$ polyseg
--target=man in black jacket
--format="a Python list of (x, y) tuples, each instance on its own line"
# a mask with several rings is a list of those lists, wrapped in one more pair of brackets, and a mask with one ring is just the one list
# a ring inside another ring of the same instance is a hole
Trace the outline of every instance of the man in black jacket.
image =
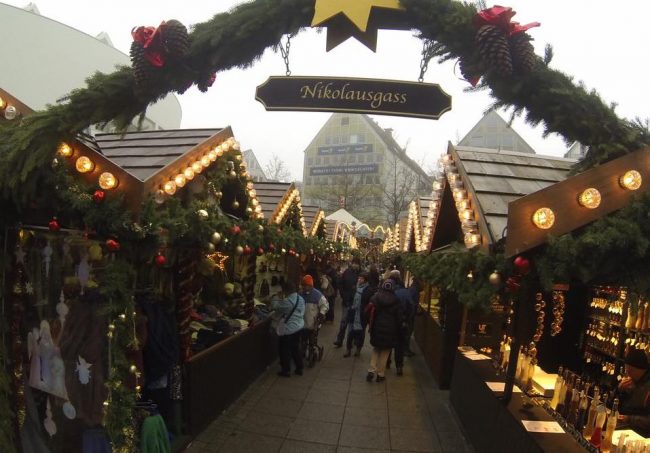
[(348, 320), (347, 312), (349, 307), (352, 305), (356, 290), (357, 282), (360, 270), (360, 264), (358, 259), (354, 259), (350, 267), (345, 270), (342, 275), (338, 286), (342, 301), (342, 316), (339, 331), (334, 345), (339, 348), (343, 345), (343, 341), (347, 330)]

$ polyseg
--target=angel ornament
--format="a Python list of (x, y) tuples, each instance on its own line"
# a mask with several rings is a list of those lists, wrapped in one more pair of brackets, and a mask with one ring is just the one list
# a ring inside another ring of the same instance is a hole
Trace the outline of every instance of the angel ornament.
[(90, 276), (91, 270), (91, 266), (88, 261), (88, 255), (84, 254), (81, 259), (80, 263), (77, 267), (77, 271), (76, 273), (80, 283), (81, 289), (80, 294), (82, 295), (84, 294), (84, 290), (87, 286)]
[(84, 358), (78, 355), (78, 361), (76, 367), (76, 371), (78, 374), (79, 380), (81, 384), (85, 385), (89, 383), (91, 374), (90, 367), (91, 369), (92, 364), (86, 362)]
[(53, 251), (53, 250), (50, 244), (50, 243), (49, 239), (46, 245), (41, 252), (43, 257), (45, 268), (45, 274), (46, 280), (49, 278), (50, 268)]

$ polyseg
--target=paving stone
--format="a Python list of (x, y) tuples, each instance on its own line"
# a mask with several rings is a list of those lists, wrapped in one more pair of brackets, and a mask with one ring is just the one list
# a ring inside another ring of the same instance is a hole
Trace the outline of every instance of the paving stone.
[(376, 453), (391, 453), (391, 450), (385, 449), (366, 449), (354, 447), (343, 446), (339, 446), (338, 450), (337, 448), (337, 453), (371, 453), (369, 452)]
[(292, 426), (286, 438), (308, 442), (313, 442), (333, 445), (337, 445), (341, 428), (341, 424), (310, 420), (296, 420)]
[(472, 451), (472, 450), (465, 438), (457, 431), (449, 432), (451, 431), (437, 431), (438, 438), (440, 442), (443, 451), (447, 453), (468, 453)]
[[(377, 396), (365, 395), (353, 394), (349, 394), (347, 401), (347, 407), (355, 407), (377, 409), (387, 409), (387, 401), (385, 396), (381, 395)], [(372, 383), (368, 385), (376, 385), (378, 384)]]
[(307, 395), (305, 401), (314, 403), (337, 404), (342, 405), (346, 404), (348, 397), (348, 391), (329, 390), (325, 390), (316, 388), (312, 388)]
[(285, 437), (296, 417), (287, 417), (259, 412), (253, 412), (243, 421), (238, 430), (279, 437)]
[(390, 409), (389, 405), (389, 423), (391, 428), (405, 428), (423, 430), (430, 430), (434, 429), (434, 425), (427, 411), (420, 411), (412, 409)]
[(349, 391), (350, 381), (348, 380), (330, 379), (318, 378), (313, 381), (312, 389), (332, 391), (345, 392)]
[(362, 448), (366, 448), (374, 450), (387, 447), (390, 443), (388, 430), (384, 427), (378, 427), (351, 425), (344, 424), (341, 431), (339, 445)]
[(351, 367), (345, 368), (340, 368), (322, 368), (319, 373), (317, 377), (324, 379), (333, 379), (349, 381), (351, 379), (352, 371)]
[(387, 409), (374, 409), (366, 407), (345, 407), (345, 416), (343, 420), (343, 426), (352, 425), (375, 427), (379, 427), (384, 428), (387, 432), (389, 419)]
[(441, 452), (441, 446), (435, 433), (433, 430), (419, 430), (400, 428), (396, 428), (390, 427), (390, 437), (391, 449), (415, 452)]
[(337, 447), (334, 445), (330, 445), (315, 443), (305, 442), (294, 440), (288, 439), (284, 441), (279, 453), (334, 453), (337, 451)]
[[(291, 386), (279, 386), (278, 384), (274, 384), (272, 388), (269, 390), (268, 395), (274, 398), (282, 400), (290, 400), (303, 401), (306, 397), (310, 389), (310, 386), (297, 386), (299, 385)], [(292, 380), (292, 379), (287, 379), (287, 381)]]
[(298, 414), (297, 418), (301, 420), (317, 420), (336, 423), (342, 422), (345, 406), (332, 404), (320, 403), (305, 402), (302, 408)]
[(386, 387), (381, 385), (377, 385), (373, 382), (369, 383), (364, 380), (362, 381), (352, 381), (350, 384), (350, 394), (378, 396), (386, 396)]
[(303, 402), (291, 400), (274, 398), (275, 397), (263, 397), (257, 404), (254, 409), (254, 411), (289, 417), (295, 417), (302, 407)]
[(389, 410), (409, 411), (413, 412), (424, 413), (429, 417), (430, 412), (426, 402), (421, 399), (417, 399), (412, 397), (408, 397), (398, 398), (389, 396), (387, 399), (388, 407)]
[(283, 442), (283, 439), (278, 437), (266, 436), (254, 433), (236, 431), (223, 445), (219, 451), (225, 453), (275, 453), (279, 451)]

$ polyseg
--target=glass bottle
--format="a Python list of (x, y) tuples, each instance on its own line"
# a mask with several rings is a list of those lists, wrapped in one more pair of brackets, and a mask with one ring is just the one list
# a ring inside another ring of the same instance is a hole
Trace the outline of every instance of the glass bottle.
[(586, 383), (580, 394), (578, 413), (576, 421), (574, 425), (575, 429), (579, 432), (581, 432), (585, 424), (585, 419), (588, 409), (589, 405), (589, 401), (587, 395), (589, 385)]
[(629, 303), (627, 309), (627, 317), (625, 325), (625, 328), (629, 330), (629, 329), (633, 329), (635, 324), (636, 320), (632, 312), (632, 308), (631, 303)]
[(525, 378), (525, 385), (526, 391), (532, 391), (533, 387), (533, 383), (535, 371), (535, 366), (536, 368), (537, 361), (536, 357), (531, 357), (529, 363), (527, 372)]
[(522, 367), (525, 348), (521, 345), (519, 351), (517, 355), (517, 360), (515, 376), (515, 381), (520, 382), (521, 372)]
[(558, 370), (557, 377), (555, 383), (553, 395), (550, 403), (550, 407), (554, 410), (557, 410), (558, 403), (560, 391), (563, 383), (563, 379), (562, 375), (563, 371), (563, 367), (561, 365)]
[(564, 371), (564, 375), (562, 380), (562, 384), (560, 390), (558, 398), (558, 402), (556, 407), (556, 411), (560, 414), (562, 414), (564, 410), (564, 406), (565, 398), (568, 386), (569, 373), (568, 369)]
[(577, 423), (578, 412), (579, 408), (581, 387), (581, 379), (578, 377), (572, 390), (572, 395), (568, 410), (566, 419), (569, 424), (574, 425)]
[(599, 387), (594, 387), (594, 392), (592, 400), (588, 410), (587, 417), (587, 421), (585, 427), (583, 431), (583, 435), (586, 439), (590, 439), (593, 432), (595, 423), (596, 415), (596, 409), (600, 403), (599, 394)]
[(617, 419), (619, 414), (618, 413), (619, 399), (614, 399), (611, 411), (608, 417), (606, 427), (606, 431), (604, 436), (602, 442), (601, 448), (602, 452), (610, 452), (612, 445), (613, 434), (616, 427)]
[(563, 409), (561, 413), (564, 418), (566, 419), (569, 413), (571, 401), (573, 396), (573, 391), (575, 380), (575, 376), (571, 375), (567, 381), (567, 387), (564, 400)]
[(596, 417), (594, 429), (590, 439), (590, 443), (597, 448), (600, 448), (602, 443), (602, 429), (606, 419), (607, 413), (606, 408), (604, 404), (600, 404), (596, 409)]
[(645, 302), (644, 307), (644, 317), (642, 323), (641, 330), (645, 332), (646, 331), (648, 330), (650, 319), (649, 320), (650, 315), (650, 311), (648, 308), (648, 302)]
[(636, 330), (641, 330), (643, 322), (645, 318), (645, 313), (644, 304), (642, 304), (640, 300), (638, 304), (638, 309), (636, 318), (635, 327)]

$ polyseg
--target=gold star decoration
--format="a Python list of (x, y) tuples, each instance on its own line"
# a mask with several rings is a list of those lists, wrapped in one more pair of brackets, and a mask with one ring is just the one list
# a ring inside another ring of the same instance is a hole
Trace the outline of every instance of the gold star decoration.
[[(324, 25), (328, 27), (326, 51), (329, 51), (352, 36), (372, 50), (376, 52), (377, 31), (380, 25), (386, 25), (385, 14), (381, 14), (381, 11), (391, 13), (395, 10), (403, 10), (398, 0), (316, 0), (315, 7), (315, 12), (312, 22), (312, 27)], [(376, 20), (371, 20), (371, 10), (373, 15)], [(373, 11), (373, 7), (381, 10)], [(377, 17), (376, 12), (381, 15)]]
[(220, 252), (213, 252), (215, 253), (208, 254), (207, 257), (209, 259), (222, 271), (226, 270), (225, 269), (225, 263), (229, 257), (226, 255)]

